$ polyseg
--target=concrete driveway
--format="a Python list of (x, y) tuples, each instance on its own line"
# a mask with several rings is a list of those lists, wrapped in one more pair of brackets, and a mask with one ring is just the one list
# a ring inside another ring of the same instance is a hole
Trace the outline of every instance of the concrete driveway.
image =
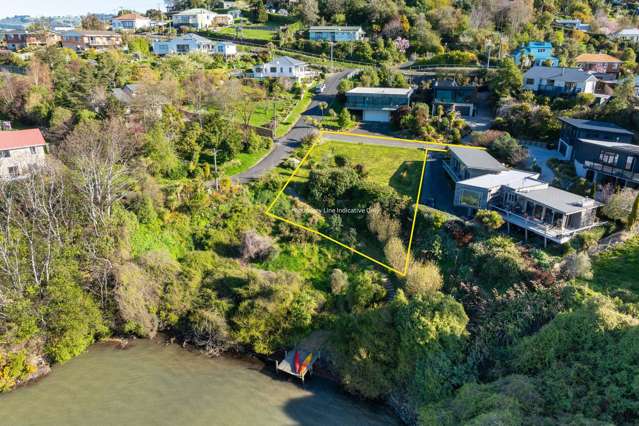
[(555, 177), (554, 173), (551, 168), (547, 165), (547, 161), (551, 159), (561, 159), (560, 154), (555, 150), (551, 150), (537, 146), (533, 145), (529, 145), (525, 144), (525, 141), (521, 141), (528, 150), (529, 154), (529, 160), (535, 162), (541, 169), (541, 179), (547, 182), (552, 183)]

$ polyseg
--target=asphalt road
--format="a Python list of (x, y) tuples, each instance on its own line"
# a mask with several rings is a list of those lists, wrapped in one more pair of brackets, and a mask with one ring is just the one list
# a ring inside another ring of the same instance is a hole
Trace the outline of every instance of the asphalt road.
[(314, 96), (309, 107), (302, 115), (295, 125), (286, 135), (275, 142), (274, 149), (264, 158), (252, 168), (231, 178), (236, 182), (245, 183), (258, 178), (279, 165), (282, 161), (289, 157), (295, 148), (299, 146), (303, 137), (315, 131), (315, 127), (306, 123), (306, 119), (310, 117), (317, 117), (321, 115), (319, 107), (319, 102), (325, 102), (330, 103), (337, 94), (337, 88), (341, 80), (353, 70), (350, 69), (330, 75), (325, 81), (326, 87), (323, 93)]

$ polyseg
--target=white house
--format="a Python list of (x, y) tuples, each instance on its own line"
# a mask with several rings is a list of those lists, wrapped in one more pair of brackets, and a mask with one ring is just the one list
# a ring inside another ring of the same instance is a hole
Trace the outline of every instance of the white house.
[(580, 93), (594, 93), (597, 79), (594, 75), (577, 68), (535, 66), (534, 66), (524, 73), (524, 89), (551, 96), (564, 95), (574, 95)]
[(26, 130), (0, 131), (0, 179), (13, 179), (28, 174), (32, 169), (42, 165), (45, 161), (46, 153), (45, 149), (46, 143), (39, 129), (30, 129)]
[(196, 52), (212, 54), (219, 54), (226, 57), (237, 55), (237, 46), (231, 42), (213, 41), (195, 34), (189, 33), (170, 40), (157, 40), (152, 43), (153, 52), (157, 55), (179, 54), (183, 54)]
[(216, 14), (208, 10), (199, 8), (195, 8), (182, 11), (173, 15), (172, 18), (172, 22), (174, 27), (187, 26), (199, 29), (204, 29), (209, 27), (213, 24), (213, 19)]
[(639, 28), (627, 28), (619, 31), (613, 34), (613, 38), (620, 39), (625, 41), (634, 42), (639, 42)]
[(281, 56), (283, 57), (278, 57), (267, 63), (257, 65), (253, 66), (252, 77), (257, 78), (289, 78), (299, 80), (315, 75), (315, 73), (308, 69), (308, 64), (306, 63), (287, 56)]
[(113, 30), (132, 30), (145, 29), (151, 27), (151, 19), (136, 13), (129, 13), (113, 18), (111, 22)]

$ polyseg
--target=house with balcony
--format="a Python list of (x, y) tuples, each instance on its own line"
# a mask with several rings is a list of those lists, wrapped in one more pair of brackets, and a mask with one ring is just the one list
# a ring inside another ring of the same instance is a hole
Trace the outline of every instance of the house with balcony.
[(39, 129), (28, 129), (26, 130), (20, 130), (0, 131), (0, 179), (15, 179), (29, 174), (33, 169), (43, 165), (46, 160), (46, 143)]
[[(450, 160), (444, 163), (444, 167), (455, 183), (453, 206), (467, 208), (469, 214), (473, 214), (480, 209), (490, 209), (498, 212), (506, 222), (509, 232), (512, 225), (522, 229), (527, 239), (530, 232), (544, 238), (544, 245), (549, 241), (563, 244), (579, 233), (600, 225), (595, 214), (601, 204), (592, 199), (553, 187), (539, 178), (539, 173), (498, 167), (495, 163), (500, 164), (493, 158), (494, 164), (487, 160), (488, 153), (482, 150), (460, 147), (450, 147)], [(459, 175), (452, 172), (456, 169), (476, 170), (473, 177), (456, 180)], [(476, 165), (484, 165), (483, 173)]]
[(539, 94), (550, 96), (572, 96), (581, 93), (589, 93), (594, 94), (597, 82), (597, 78), (589, 73), (577, 68), (534, 66), (524, 73), (524, 81), (523, 88)]
[(531, 41), (515, 50), (513, 54), (513, 59), (517, 65), (527, 67), (537, 65), (553, 66), (554, 67), (559, 65), (559, 59), (554, 56), (554, 49), (552, 43), (543, 41)]
[(587, 53), (579, 55), (575, 58), (575, 62), (580, 69), (595, 75), (603, 75), (610, 74), (616, 77), (619, 74), (622, 61), (615, 57), (607, 54), (597, 53)]
[(613, 123), (590, 120), (579, 119), (568, 117), (559, 117), (562, 124), (557, 149), (558, 151), (565, 160), (575, 160), (575, 149), (581, 144), (581, 140), (585, 140), (623, 143), (632, 144), (634, 136), (633, 133)]
[(508, 170), (505, 166), (483, 149), (476, 149), (457, 146), (450, 146), (448, 152), (450, 157), (448, 161), (442, 164), (445, 170), (454, 182), (460, 181), (487, 174), (496, 174)]
[(206, 9), (198, 8), (193, 8), (176, 13), (172, 17), (172, 25), (175, 27), (191, 27), (199, 30), (209, 28), (213, 23), (213, 19), (216, 14)]
[(342, 42), (360, 41), (365, 35), (365, 33), (360, 26), (311, 26), (309, 29), (309, 40), (319, 41)]
[(587, 32), (591, 30), (591, 25), (583, 23), (580, 19), (555, 19), (555, 25), (563, 28), (572, 29), (583, 31)]
[(351, 111), (355, 111), (361, 113), (362, 121), (381, 122), (390, 122), (391, 118), (391, 113), (401, 107), (410, 105), (410, 99), (413, 92), (413, 88), (362, 87), (358, 87), (346, 92), (346, 108)]
[(250, 77), (259, 79), (268, 78), (285, 78), (300, 81), (304, 79), (313, 77), (316, 73), (309, 69), (308, 63), (286, 56), (281, 56), (273, 59), (272, 61), (262, 64), (255, 65), (252, 70), (248, 75)]
[(118, 48), (122, 46), (122, 36), (118, 33), (112, 31), (84, 30), (83, 31), (76, 30), (65, 32), (62, 37), (62, 46), (77, 51), (83, 51), (89, 49), (103, 50), (113, 48)]
[(136, 31), (134, 30), (142, 29), (151, 28), (151, 19), (136, 13), (127, 13), (116, 17), (111, 20), (111, 26), (114, 31), (123, 30)]
[(453, 110), (458, 112), (463, 117), (470, 117), (475, 115), (476, 109), (477, 88), (474, 86), (457, 84), (454, 80), (438, 80), (433, 85), (433, 95), (432, 114), (437, 115), (438, 107), (442, 106), (446, 112)]
[(16, 51), (33, 46), (48, 46), (55, 45), (61, 41), (61, 37), (56, 33), (48, 31), (38, 31), (34, 32), (30, 31), (12, 31), (5, 34), (5, 39), (6, 45), (8, 50)]
[(237, 46), (232, 42), (214, 41), (195, 34), (190, 33), (168, 40), (155, 40), (152, 44), (152, 49), (154, 54), (162, 56), (172, 54), (185, 54), (197, 52), (202, 53), (223, 55), (225, 57), (237, 55)]

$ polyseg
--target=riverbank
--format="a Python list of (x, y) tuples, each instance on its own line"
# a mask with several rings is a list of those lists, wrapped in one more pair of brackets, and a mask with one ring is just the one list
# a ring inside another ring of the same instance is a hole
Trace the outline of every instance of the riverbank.
[(108, 424), (163, 425), (257, 424), (264, 425), (298, 424), (311, 425), (339, 424), (344, 425), (391, 425), (400, 423), (390, 413), (385, 405), (361, 401), (349, 395), (337, 384), (316, 376), (303, 386), (299, 382), (277, 374), (272, 366), (252, 357), (228, 357), (210, 358), (165, 341), (131, 340), (123, 351), (115, 344), (101, 343), (94, 345), (85, 353), (61, 365), (55, 365), (49, 375), (37, 381), (0, 396), (0, 417), (6, 425), (104, 425)]

